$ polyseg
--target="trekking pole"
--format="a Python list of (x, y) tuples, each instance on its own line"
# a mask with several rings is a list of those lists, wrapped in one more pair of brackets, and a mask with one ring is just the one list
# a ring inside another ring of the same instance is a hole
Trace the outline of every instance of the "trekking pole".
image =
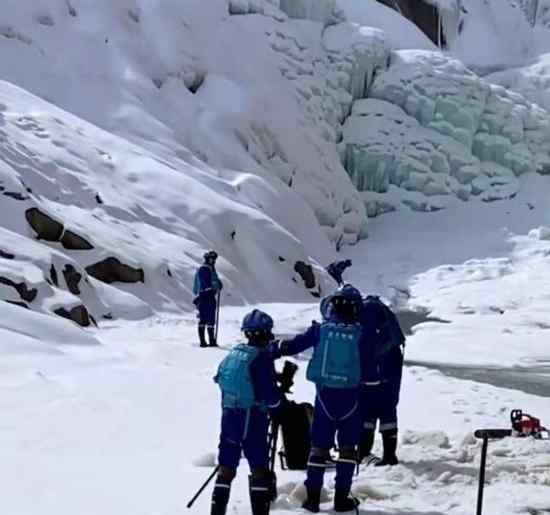
[(220, 467), (221, 466), (217, 465), (214, 470), (211, 474), (188, 503), (186, 508), (191, 508), (194, 503), (202, 493), (218, 472)]
[(216, 316), (215, 338), (215, 342), (218, 343), (219, 322), (220, 307), (221, 295), (221, 291), (222, 290), (218, 291), (217, 299)]

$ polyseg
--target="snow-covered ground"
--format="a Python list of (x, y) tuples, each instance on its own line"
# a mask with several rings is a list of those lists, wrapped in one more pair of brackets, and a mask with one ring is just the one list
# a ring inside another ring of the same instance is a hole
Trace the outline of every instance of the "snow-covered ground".
[[(0, 409), (7, 415), (0, 426), (1, 470), (4, 510), (11, 515), (80, 513), (85, 514), (175, 514), (185, 509), (185, 503), (208, 474), (214, 459), (219, 423), (219, 398), (211, 376), (226, 350), (197, 349), (193, 314), (164, 315), (136, 322), (105, 322), (93, 333), (102, 346), (65, 346), (45, 343), (21, 353), (2, 352)], [(545, 178), (532, 174), (515, 200), (492, 204), (474, 203), (432, 214), (394, 213), (374, 220), (370, 239), (350, 252), (355, 264), (347, 276), (366, 291), (381, 293), (402, 303), (408, 290), (410, 307), (425, 307), (452, 323), (445, 325), (430, 323), (417, 327), (407, 346), (407, 359), (438, 362), (501, 365), (528, 364), (537, 359), (550, 360), (550, 349), (544, 339), (549, 316), (544, 311), (546, 263), (550, 243), (547, 229), (527, 235), (531, 229), (549, 224)], [(519, 407), (550, 422), (550, 400), (515, 391), (451, 378), (419, 366), (406, 368), (400, 412), (402, 465), (388, 470), (366, 468), (356, 479), (355, 493), (364, 501), (360, 509), (367, 514), (471, 514), (475, 502), (480, 443), (472, 439), (472, 430), (482, 427), (508, 427), (509, 409)], [(485, 513), (489, 515), (543, 513), (550, 505), (550, 442), (510, 440), (490, 445)], [(319, 314), (316, 304), (272, 304), (260, 306), (274, 315), (277, 331), (286, 334), (300, 330)], [(281, 493), (273, 512), (288, 513), (299, 503), (301, 473), (279, 471)], [(221, 339), (225, 347), (239, 339), (239, 321), (250, 306), (222, 309)], [(244, 469), (234, 487), (231, 513), (249, 513)], [(312, 387), (304, 380), (302, 365), (294, 396), (302, 400), (312, 399)], [(194, 510), (204, 512), (209, 507), (209, 491), (198, 502)], [(419, 234), (419, 225), (431, 227)]]
[[(340, 246), (355, 264), (346, 275), (366, 293), (380, 293), (401, 309), (424, 310), (445, 321), (420, 324), (408, 341), (406, 359), (426, 365), (406, 368), (400, 412), (402, 464), (390, 470), (366, 469), (356, 479), (355, 493), (364, 501), (360, 511), (370, 515), (465, 515), (474, 512), (479, 446), (471, 432), (481, 426), (507, 427), (509, 410), (520, 407), (550, 424), (550, 400), (517, 390), (449, 377), (435, 369), (456, 366), (534, 369), (550, 363), (549, 329), (550, 179), (537, 173), (550, 170), (550, 116), (548, 51), (547, 2), (540, 2), (538, 26), (530, 27), (510, 2), (467, 0), (464, 30), (447, 55), (440, 53), (414, 25), (373, 0), (39, 0), (3, 0), (0, 24), (0, 298), (30, 309), (0, 301), (0, 506), (6, 515), (176, 515), (214, 464), (220, 406), (212, 374), (229, 346), (238, 341), (240, 318), (258, 302), (274, 316), (281, 335), (299, 331), (319, 316), (316, 298), (332, 286), (323, 270)], [(550, 442), (507, 440), (490, 447), (485, 514), (541, 514), (550, 512)], [(197, 349), (190, 280), (204, 250), (212, 246), (221, 252), (219, 269), (225, 283), (220, 334), (225, 350)], [(299, 505), (302, 474), (279, 471), (281, 493), (273, 512), (287, 514)], [(232, 499), (231, 513), (249, 513), (245, 471), (240, 472)], [(311, 401), (312, 393), (301, 366), (295, 397)], [(456, 58), (478, 70), (506, 69), (481, 80)], [(53, 312), (87, 323), (97, 320), (99, 328), (82, 329)], [(366, 216), (397, 209), (368, 223), (369, 238), (350, 248), (367, 234)], [(312, 287), (296, 269), (298, 262), (316, 279)], [(209, 490), (196, 505), (195, 511), (209, 510)]]

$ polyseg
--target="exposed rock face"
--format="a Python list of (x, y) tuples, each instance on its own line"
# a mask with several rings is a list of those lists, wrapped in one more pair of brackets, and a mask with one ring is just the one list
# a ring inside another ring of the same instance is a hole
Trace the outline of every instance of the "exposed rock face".
[(124, 264), (118, 259), (113, 257), (109, 257), (104, 260), (93, 265), (88, 266), (86, 270), (88, 274), (97, 279), (108, 284), (116, 282), (131, 283), (144, 282), (144, 273), (143, 269), (134, 268), (128, 265)]
[(69, 230), (65, 230), (61, 239), (61, 242), (64, 248), (71, 250), (90, 250), (94, 248), (87, 240), (73, 232)]
[(71, 320), (81, 326), (86, 327), (90, 326), (91, 322), (91, 318), (85, 306), (80, 305), (68, 310), (65, 308), (59, 308), (53, 311), (56, 314), (64, 318)]
[(82, 274), (77, 271), (74, 266), (69, 264), (64, 267), (63, 274), (69, 291), (75, 295), (80, 295), (79, 283), (82, 278)]
[(25, 213), (25, 217), (30, 225), (36, 233), (39, 239), (55, 242), (60, 240), (64, 229), (63, 225), (49, 216), (43, 213), (38, 208), (34, 207), (29, 209)]
[(438, 8), (428, 1), (424, 0), (377, 0), (381, 3), (399, 12), (418, 26), (435, 44), (440, 44), (444, 49), (447, 43), (446, 39), (446, 35), (440, 22), (440, 16), (444, 16), (448, 13), (440, 12)]
[(64, 225), (48, 215), (42, 212), (38, 208), (34, 207), (25, 211), (25, 216), (28, 222), (36, 233), (39, 239), (54, 242), (61, 242), (64, 248), (71, 250), (90, 250), (94, 248), (86, 239), (69, 230), (65, 230)]
[(18, 293), (22, 300), (27, 302), (31, 302), (35, 300), (38, 293), (37, 289), (33, 288), (29, 288), (24, 282), (17, 283), (10, 279), (5, 277), (0, 276), (0, 283), (14, 288)]
[(0, 258), (9, 259), (14, 259), (15, 257), (15, 255), (7, 252), (5, 252), (0, 249)]
[(302, 261), (296, 261), (294, 268), (295, 272), (299, 274), (303, 281), (306, 288), (311, 290), (311, 289), (315, 288), (316, 284), (316, 278), (312, 266)]

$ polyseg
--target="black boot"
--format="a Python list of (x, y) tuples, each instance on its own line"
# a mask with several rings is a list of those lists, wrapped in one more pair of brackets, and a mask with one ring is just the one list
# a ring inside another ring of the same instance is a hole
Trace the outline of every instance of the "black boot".
[(205, 337), (205, 330), (206, 330), (205, 326), (201, 325), (198, 326), (198, 331), (200, 346), (202, 348), (207, 347), (207, 343)]
[(271, 478), (256, 478), (253, 476), (249, 476), (249, 491), (252, 511), (252, 515), (269, 515), (271, 497), (272, 493), (272, 482)]
[(211, 515), (225, 515), (230, 495), (231, 482), (218, 476), (215, 484), (213, 493), (212, 497), (211, 510)]
[(215, 328), (211, 327), (208, 327), (208, 334), (210, 345), (208, 346), (213, 347), (218, 347), (215, 334)]
[(397, 429), (392, 429), (381, 432), (383, 441), (383, 459), (375, 466), (393, 466), (399, 463), (396, 453), (397, 446), (398, 440), (398, 433)]
[(302, 505), (303, 508), (313, 513), (318, 513), (320, 510), (320, 504), (321, 488), (312, 488), (306, 484), (307, 498)]
[(367, 429), (362, 431), (360, 443), (359, 459), (360, 464), (366, 457), (370, 455), (374, 444), (375, 436), (375, 429)]
[(339, 512), (345, 512), (352, 511), (356, 510), (359, 504), (359, 501), (350, 495), (349, 490), (336, 490), (334, 500), (334, 511)]

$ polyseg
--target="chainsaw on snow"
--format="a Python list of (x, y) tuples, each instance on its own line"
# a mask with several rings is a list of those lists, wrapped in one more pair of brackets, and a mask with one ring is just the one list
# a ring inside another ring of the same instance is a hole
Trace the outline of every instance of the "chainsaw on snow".
[(476, 515), (482, 515), (483, 499), (487, 452), (489, 440), (497, 440), (509, 437), (513, 437), (522, 438), (531, 437), (538, 440), (550, 440), (550, 432), (546, 428), (542, 426), (540, 419), (524, 413), (519, 409), (513, 409), (510, 415), (512, 429), (482, 429), (475, 431), (475, 437), (483, 441), (480, 464), (477, 506)]

